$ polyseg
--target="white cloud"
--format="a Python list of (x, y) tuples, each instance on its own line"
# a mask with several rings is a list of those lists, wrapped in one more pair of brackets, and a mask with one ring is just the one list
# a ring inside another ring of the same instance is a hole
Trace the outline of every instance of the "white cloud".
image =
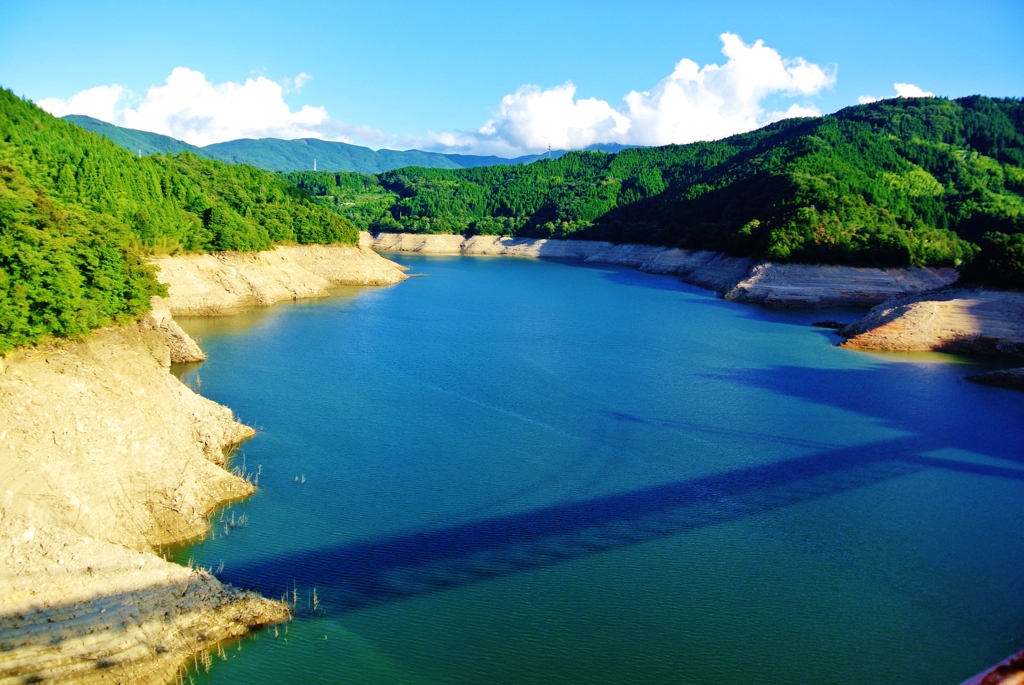
[(305, 72), (301, 72), (292, 79), (285, 77), (283, 80), (283, 92), (288, 93), (293, 92), (300, 93), (304, 85), (314, 78)]
[(202, 72), (177, 66), (162, 84), (150, 87), (144, 96), (136, 102), (128, 102), (130, 93), (120, 85), (102, 86), (83, 91), (65, 100), (50, 98), (41, 101), (39, 106), (58, 116), (73, 113), (87, 114), (118, 125), (168, 135), (199, 146), (236, 139), (269, 137), (291, 139), (308, 137), (350, 142), (353, 138), (375, 141), (387, 140), (385, 135), (369, 127), (352, 125), (330, 118), (325, 108), (306, 105), (293, 112), (282, 96), (289, 91), (298, 92), (311, 77), (304, 73), (279, 84), (263, 76), (248, 79), (243, 83), (228, 82), (217, 84), (210, 82)]
[(914, 84), (904, 83), (894, 83), (894, 88), (899, 97), (910, 98), (918, 98), (923, 97), (928, 98), (935, 97), (934, 93), (925, 91)]
[[(928, 98), (935, 97), (934, 93), (925, 91), (914, 84), (904, 83), (894, 83), (895, 96), (890, 97), (915, 98)], [(870, 95), (858, 96), (858, 104), (867, 104), (884, 99)]]
[(479, 134), (503, 139), (526, 149), (541, 149), (550, 146), (561, 149), (585, 147), (600, 139), (607, 139), (625, 135), (630, 127), (630, 120), (605, 102), (597, 99), (575, 99), (576, 88), (571, 82), (546, 90), (530, 85), (521, 87), (513, 94), (507, 95), (502, 99), (497, 116), (480, 129)]
[[(617, 105), (595, 98), (580, 98), (572, 81), (547, 89), (529, 84), (502, 98), (492, 118), (476, 131), (431, 132), (424, 138), (389, 136), (368, 126), (356, 126), (331, 118), (325, 108), (305, 105), (294, 111), (283, 98), (287, 93), (299, 93), (312, 77), (304, 72), (279, 83), (257, 74), (241, 82), (212, 83), (202, 72), (177, 66), (162, 84), (151, 86), (141, 98), (119, 85), (101, 86), (81, 92), (65, 100), (49, 98), (39, 104), (53, 114), (83, 113), (119, 125), (165, 134), (200, 146), (241, 138), (315, 138), (362, 143), (511, 156), (548, 149), (576, 149), (599, 143), (656, 145), (722, 138), (789, 117), (819, 116), (812, 99), (836, 82), (835, 68), (827, 69), (800, 58), (785, 58), (759, 40), (749, 45), (734, 33), (721, 34), (725, 63), (700, 66), (689, 58), (680, 60), (671, 73), (648, 90), (628, 92)], [(908, 84), (896, 84), (922, 92)]]
[(766, 111), (762, 103), (770, 96), (810, 98), (835, 83), (835, 72), (798, 58), (786, 59), (759, 40), (748, 46), (736, 34), (721, 34), (726, 63), (701, 66), (686, 58), (677, 63), (673, 72), (648, 91), (630, 91), (617, 108), (598, 99), (575, 99), (576, 87), (570, 82), (546, 90), (530, 84), (503, 98), (494, 117), (476, 132), (431, 134), (428, 143), (431, 147), (504, 154), (555, 148), (580, 148), (599, 143), (657, 145), (715, 139), (746, 131), (786, 117), (820, 115), (812, 103), (793, 104), (784, 111)]
[(87, 115), (110, 123), (115, 117), (118, 104), (127, 92), (123, 86), (116, 84), (109, 86), (100, 86), (81, 91), (65, 100), (54, 98), (47, 98), (40, 101), (38, 106), (56, 116), (64, 116), (68, 114), (80, 114)]

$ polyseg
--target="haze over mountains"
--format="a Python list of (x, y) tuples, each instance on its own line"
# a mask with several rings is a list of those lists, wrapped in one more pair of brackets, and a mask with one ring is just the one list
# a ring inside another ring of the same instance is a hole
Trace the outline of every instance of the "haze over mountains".
[[(377, 150), (346, 143), (307, 138), (291, 140), (273, 139), (241, 139), (199, 147), (165, 135), (121, 127), (84, 115), (71, 114), (63, 118), (89, 131), (96, 132), (128, 150), (145, 155), (189, 151), (201, 157), (234, 164), (248, 164), (265, 170), (287, 172), (313, 169), (314, 158), (319, 171), (348, 171), (374, 174), (410, 166), (451, 169), (530, 163), (549, 154), (527, 155), (511, 159), (501, 157), (442, 153), (413, 150), (400, 151), (385, 149)], [(616, 144), (593, 145), (586, 149), (607, 152), (617, 152), (629, 146)], [(566, 150), (552, 150), (550, 156), (556, 159), (566, 154)]]

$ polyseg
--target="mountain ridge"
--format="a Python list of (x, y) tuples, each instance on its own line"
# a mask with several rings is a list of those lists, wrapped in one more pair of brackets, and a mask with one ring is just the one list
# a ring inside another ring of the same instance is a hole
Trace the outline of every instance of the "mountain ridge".
[[(124, 148), (141, 155), (189, 152), (205, 158), (232, 164), (248, 164), (267, 171), (288, 172), (312, 170), (315, 158), (318, 171), (342, 171), (375, 174), (410, 166), (453, 169), (510, 164), (524, 164), (549, 157), (556, 159), (569, 152), (562, 150), (505, 158), (493, 155), (478, 155), (410, 150), (373, 149), (348, 143), (309, 138), (287, 140), (274, 138), (244, 138), (201, 146), (193, 145), (166, 135), (118, 126), (86, 115), (71, 114), (61, 118), (103, 136)], [(599, 144), (585, 148), (590, 151), (617, 152), (630, 147), (617, 144)]]

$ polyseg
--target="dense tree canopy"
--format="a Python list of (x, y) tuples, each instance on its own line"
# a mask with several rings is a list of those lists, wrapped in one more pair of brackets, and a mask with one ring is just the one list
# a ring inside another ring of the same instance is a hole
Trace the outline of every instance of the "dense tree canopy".
[(998, 237), (1024, 232), (1024, 105), (1021, 100), (972, 97), (954, 101), (938, 98), (895, 99), (846, 109), (828, 117), (788, 120), (719, 141), (626, 150), (613, 155), (583, 151), (526, 165), (453, 170), (406, 168), (375, 175), (292, 173), (291, 180), (342, 209), (360, 228), (411, 232), (476, 233), (636, 242), (717, 250), (778, 260), (875, 266), (952, 265), (969, 262), (980, 248), (998, 253), (1014, 243)]
[(53, 335), (74, 336), (101, 325), (133, 317), (148, 307), (148, 297), (159, 290), (152, 269), (142, 261), (146, 254), (224, 250), (260, 250), (279, 242), (320, 243), (353, 243), (359, 238), (354, 224), (281, 177), (246, 165), (233, 166), (187, 154), (136, 157), (108, 140), (52, 116), (0, 88), (0, 352)]

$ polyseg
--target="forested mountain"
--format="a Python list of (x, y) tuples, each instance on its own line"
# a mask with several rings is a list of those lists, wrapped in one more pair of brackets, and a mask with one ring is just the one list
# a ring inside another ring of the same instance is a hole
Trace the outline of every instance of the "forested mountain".
[(138, 157), (106, 139), (56, 117), (0, 88), (0, 352), (50, 336), (73, 336), (102, 325), (132, 317), (148, 308), (148, 297), (160, 289), (144, 256), (156, 252), (266, 249), (276, 242), (356, 242), (357, 229), (337, 212), (277, 175), (246, 166), (232, 166), (189, 153)]
[(474, 233), (634, 242), (716, 250), (771, 259), (871, 266), (971, 264), (966, 275), (1004, 286), (1024, 287), (1024, 105), (1019, 99), (994, 99), (975, 96), (953, 101), (939, 98), (896, 99), (848, 108), (827, 117), (788, 120), (719, 141), (625, 150), (616, 154), (576, 152), (526, 165), (451, 170), (406, 168), (375, 175), (292, 173), (288, 178), (338, 208), (363, 229), (413, 232)]
[[(283, 140), (279, 139), (240, 139), (198, 148), (211, 157), (225, 162), (250, 164), (262, 169), (286, 172), (310, 170), (315, 158), (318, 169), (333, 171), (347, 171), (373, 174), (406, 167), (453, 169), (500, 165), (529, 163), (547, 157), (547, 153), (535, 155), (528, 155), (511, 159), (494, 156), (453, 154), (410, 150), (400, 151), (385, 149), (375, 150), (350, 144), (312, 139)], [(599, 146), (593, 148), (616, 152), (624, 146)], [(551, 151), (551, 158), (560, 158), (566, 151)]]
[(240, 139), (203, 147), (206, 152), (225, 162), (250, 164), (259, 168), (271, 171), (291, 171), (312, 168), (314, 158), (319, 169), (340, 170), (368, 173), (376, 173), (400, 167), (413, 166), (432, 168), (457, 169), (461, 166), (443, 155), (415, 150), (405, 151), (383, 150), (375, 151), (369, 148), (343, 143), (309, 139), (284, 140), (278, 139)]
[[(84, 115), (66, 115), (64, 119), (108, 138), (129, 151), (146, 155), (189, 151), (199, 156), (230, 163), (245, 163), (265, 170), (289, 172), (312, 169), (314, 158), (320, 170), (377, 173), (409, 166), (452, 169), (505, 164), (523, 164), (547, 157), (548, 153), (523, 156), (511, 159), (490, 155), (472, 155), (426, 152), (418, 150), (398, 151), (385, 149), (377, 150), (345, 143), (308, 139), (285, 140), (277, 139), (242, 139), (198, 147), (167, 136), (113, 125)], [(617, 152), (625, 147), (619, 144), (594, 145), (589, 150)], [(550, 156), (555, 159), (567, 153), (562, 150), (554, 150)]]
[(168, 136), (118, 126), (84, 115), (67, 115), (62, 118), (87, 130), (100, 134), (133, 153), (140, 153), (144, 155), (174, 153), (189, 151), (199, 156), (212, 159), (217, 158), (200, 148)]

